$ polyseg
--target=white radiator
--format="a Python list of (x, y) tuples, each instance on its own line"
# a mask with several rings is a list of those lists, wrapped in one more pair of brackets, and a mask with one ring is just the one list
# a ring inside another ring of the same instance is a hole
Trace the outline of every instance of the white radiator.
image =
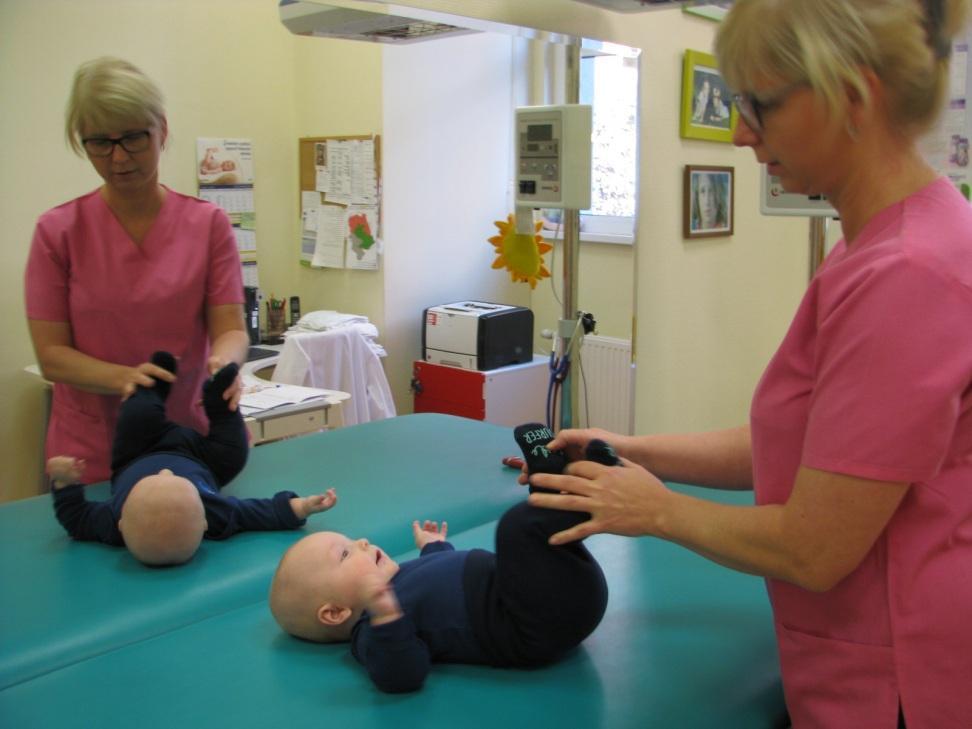
[(584, 336), (581, 349), (581, 376), (578, 396), (580, 401), (575, 404), (580, 426), (599, 427), (620, 434), (633, 434), (633, 420), (634, 365), (631, 359), (631, 341), (622, 339), (595, 335)]

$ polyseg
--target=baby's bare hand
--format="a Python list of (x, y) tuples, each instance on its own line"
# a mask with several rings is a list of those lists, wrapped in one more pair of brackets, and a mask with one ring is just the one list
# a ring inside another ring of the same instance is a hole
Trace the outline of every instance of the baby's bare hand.
[(421, 549), (429, 543), (439, 541), (446, 541), (448, 528), (447, 522), (443, 521), (441, 527), (437, 522), (426, 520), (420, 525), (419, 521), (415, 520), (412, 525), (413, 535), (415, 542), (417, 548)]
[(394, 590), (390, 582), (385, 578), (376, 574), (372, 574), (363, 578), (364, 601), (367, 609), (371, 616), (371, 624), (379, 624), (392, 621), (401, 617), (401, 609)]
[(68, 456), (57, 456), (50, 458), (47, 462), (46, 471), (52, 480), (53, 485), (55, 489), (59, 489), (71, 484), (78, 483), (86, 466), (86, 461)]
[(334, 488), (329, 488), (325, 493), (306, 497), (298, 497), (292, 498), (290, 503), (295, 515), (301, 519), (305, 519), (314, 514), (329, 510), (336, 504), (337, 500), (336, 492)]

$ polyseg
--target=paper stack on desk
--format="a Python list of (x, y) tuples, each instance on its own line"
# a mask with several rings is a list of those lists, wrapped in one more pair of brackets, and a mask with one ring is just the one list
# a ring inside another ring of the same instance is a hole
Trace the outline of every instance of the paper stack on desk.
[(254, 378), (245, 378), (243, 385), (243, 394), (239, 403), (240, 411), (244, 416), (251, 415), (286, 405), (291, 405), (313, 400), (326, 398), (330, 394), (329, 390), (275, 383)]

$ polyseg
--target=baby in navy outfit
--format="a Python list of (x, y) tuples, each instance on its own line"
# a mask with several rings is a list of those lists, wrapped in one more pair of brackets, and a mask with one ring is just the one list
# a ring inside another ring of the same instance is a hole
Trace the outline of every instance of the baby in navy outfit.
[[(353, 656), (365, 666), (379, 690), (404, 693), (421, 688), (433, 662), (444, 662), (526, 667), (553, 663), (582, 642), (599, 624), (607, 604), (607, 588), (601, 568), (581, 542), (551, 547), (548, 537), (588, 519), (588, 514), (538, 508), (522, 502), (507, 510), (497, 525), (495, 553), (479, 549), (458, 552), (447, 541), (447, 524), (413, 522), (412, 531), (421, 556), (400, 564), (365, 539), (352, 539), (333, 531), (310, 534), (290, 548), (281, 560), (271, 586), (270, 608), (282, 629), (297, 637), (318, 642), (350, 641)], [(531, 423), (517, 428), (514, 433), (530, 472), (562, 472), (567, 457), (544, 447), (554, 436), (546, 426)], [(612, 466), (618, 462), (610, 448), (603, 444), (590, 450), (587, 456)]]
[[(192, 559), (203, 538), (224, 539), (240, 531), (290, 529), (302, 526), (309, 515), (332, 508), (337, 498), (332, 488), (323, 494), (301, 498), (291, 491), (281, 491), (269, 499), (241, 499), (221, 494), (219, 490), (241, 471), (247, 459), (249, 445), (241, 413), (230, 409), (222, 394), (238, 375), (238, 366), (234, 362), (222, 368), (203, 385), (203, 405), (211, 426), (207, 436), (167, 420), (165, 404), (171, 384), (158, 379), (153, 387), (137, 386), (135, 393), (122, 403), (113, 442), (111, 497), (105, 502), (88, 502), (80, 481), (85, 462), (69, 456), (52, 457), (47, 463), (57, 519), (73, 538), (126, 546), (135, 558), (148, 565), (178, 565)], [(177, 361), (169, 352), (156, 352), (150, 361), (175, 374)]]

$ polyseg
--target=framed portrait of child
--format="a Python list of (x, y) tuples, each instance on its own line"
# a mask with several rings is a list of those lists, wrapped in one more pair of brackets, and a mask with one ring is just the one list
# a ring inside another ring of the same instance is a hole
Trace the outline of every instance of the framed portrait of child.
[(686, 165), (684, 172), (683, 234), (685, 238), (695, 238), (729, 236), (733, 234), (734, 214), (734, 168), (719, 166), (702, 166)]

